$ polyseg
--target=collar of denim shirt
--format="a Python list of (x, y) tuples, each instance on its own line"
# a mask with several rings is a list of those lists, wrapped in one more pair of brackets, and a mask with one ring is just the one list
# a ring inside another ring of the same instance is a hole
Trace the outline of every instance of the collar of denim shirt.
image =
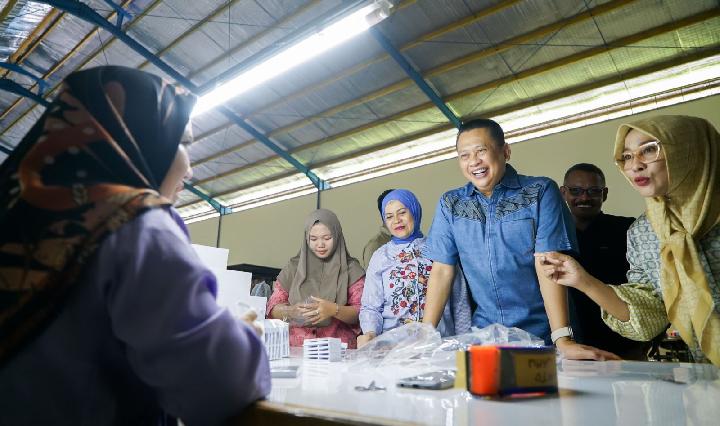
[[(496, 187), (502, 186), (506, 188), (516, 189), (521, 188), (519, 177), (517, 171), (510, 164), (506, 164), (506, 168), (505, 173), (503, 177)], [(468, 182), (465, 186), (464, 196), (469, 197), (476, 194), (482, 194), (472, 183), (473, 182)]]

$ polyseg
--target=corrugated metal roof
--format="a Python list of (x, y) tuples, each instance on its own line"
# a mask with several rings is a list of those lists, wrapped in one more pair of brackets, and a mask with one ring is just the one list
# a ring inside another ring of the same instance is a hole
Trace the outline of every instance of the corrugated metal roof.
[[(470, 2), (459, 0), (396, 1), (390, 16), (376, 26), (416, 69), (456, 114), (463, 118), (513, 110), (642, 73), (645, 69), (665, 67), (720, 53), (720, 17), (718, 1), (650, 0), (526, 0)], [(311, 169), (450, 126), (447, 119), (369, 33), (364, 33), (303, 65), (233, 99), (226, 105)], [(199, 86), (211, 84), (230, 70), (238, 71), (279, 49), (291, 37), (327, 18), (361, 2), (334, 0), (145, 0), (125, 1), (119, 4), (132, 15), (122, 24), (125, 32)], [(27, 0), (12, 2), (0, 1), (3, 13), (0, 56), (43, 77), (53, 89), (73, 70), (97, 65), (120, 64), (163, 74), (153, 65), (105, 31), (70, 15)], [(193, 182), (203, 191), (222, 200), (235, 192), (297, 173), (293, 167), (221, 114), (211, 111), (192, 120), (196, 140), (189, 150), (195, 166)], [(0, 92), (0, 142), (9, 147), (16, 145), (41, 113), (42, 108), (9, 92)], [(0, 69), (0, 75), (36, 92), (33, 80), (15, 72)], [(83, 2), (115, 23), (116, 15), (103, 0)], [(197, 210), (198, 197), (187, 191), (181, 195), (182, 211), (189, 214)]]

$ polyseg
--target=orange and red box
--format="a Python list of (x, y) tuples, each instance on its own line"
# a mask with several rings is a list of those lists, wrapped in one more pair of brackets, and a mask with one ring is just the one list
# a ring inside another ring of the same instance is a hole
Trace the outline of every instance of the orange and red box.
[(455, 386), (463, 388), (478, 396), (503, 396), (527, 394), (549, 394), (558, 392), (558, 386), (555, 348), (550, 346), (540, 347), (520, 347), (489, 345), (473, 345), (466, 351), (458, 351), (456, 360), (457, 369)]

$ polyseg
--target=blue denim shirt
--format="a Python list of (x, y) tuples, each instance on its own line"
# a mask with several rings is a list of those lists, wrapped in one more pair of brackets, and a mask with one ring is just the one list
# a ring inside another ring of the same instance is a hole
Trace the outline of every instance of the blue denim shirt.
[(470, 183), (460, 188), (446, 192), (439, 201), (428, 237), (426, 257), (450, 266), (460, 263), (477, 307), (473, 314), (473, 326), (482, 327), (495, 323), (521, 328), (549, 342), (550, 329), (534, 266), (534, 253), (548, 251), (577, 251), (574, 222), (555, 182), (545, 177), (532, 177), (520, 175), (508, 163), (504, 176), (489, 198), (481, 193)]

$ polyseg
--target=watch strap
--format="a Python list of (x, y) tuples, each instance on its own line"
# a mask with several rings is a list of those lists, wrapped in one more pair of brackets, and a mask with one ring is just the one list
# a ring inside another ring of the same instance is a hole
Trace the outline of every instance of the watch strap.
[(551, 339), (553, 343), (553, 344), (559, 339), (563, 337), (569, 337), (572, 339), (573, 335), (571, 327), (567, 326), (568, 327), (562, 327), (555, 330), (551, 332)]

